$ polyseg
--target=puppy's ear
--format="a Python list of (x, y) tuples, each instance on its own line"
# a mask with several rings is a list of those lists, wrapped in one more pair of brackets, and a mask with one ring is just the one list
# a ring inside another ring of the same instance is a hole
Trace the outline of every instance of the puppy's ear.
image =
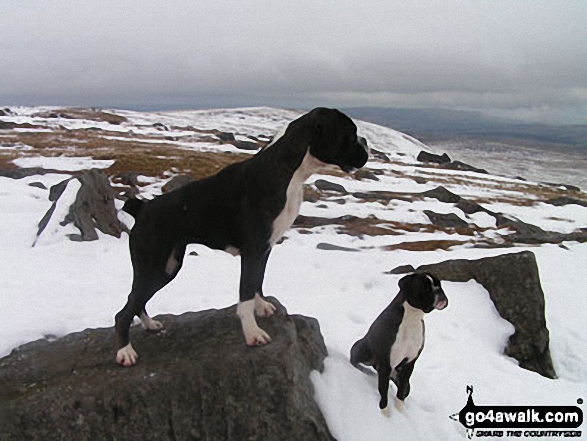
[(399, 284), (400, 291), (408, 293), (411, 292), (411, 286), (416, 275), (414, 274), (410, 274), (400, 279)]

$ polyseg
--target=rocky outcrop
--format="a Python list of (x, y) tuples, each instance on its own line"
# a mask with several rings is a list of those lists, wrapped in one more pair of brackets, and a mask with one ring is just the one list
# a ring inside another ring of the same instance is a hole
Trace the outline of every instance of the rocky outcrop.
[(177, 189), (186, 185), (196, 180), (188, 175), (179, 175), (174, 177), (162, 187), (162, 192), (167, 193)]
[[(442, 280), (456, 282), (477, 281), (487, 290), (500, 316), (511, 323), (515, 328), (515, 333), (510, 336), (505, 353), (519, 361), (520, 367), (536, 372), (548, 378), (556, 377), (549, 350), (549, 332), (546, 325), (544, 294), (541, 287), (538, 269), (534, 254), (528, 251), (474, 260), (458, 259), (419, 267), (415, 271), (430, 271)], [(413, 268), (404, 266), (391, 271), (395, 274), (411, 272)]]
[(446, 153), (439, 155), (424, 151), (421, 151), (417, 157), (417, 161), (426, 163), (447, 164), (451, 162), (450, 157)]
[(50, 190), (49, 199), (53, 204), (39, 223), (37, 238), (42, 235), (55, 214), (57, 206), (61, 203), (60, 199), (68, 186), (75, 180), (79, 181), (79, 189), (64, 218), (55, 220), (59, 225), (64, 226), (73, 223), (81, 233), (67, 235), (73, 241), (89, 241), (98, 239), (97, 231), (117, 237), (124, 231), (128, 232), (128, 228), (118, 219), (117, 210), (114, 203), (117, 193), (112, 187), (107, 177), (102, 170), (93, 169), (83, 173), (76, 177), (71, 178), (53, 186)]
[(259, 323), (272, 337), (272, 343), (264, 347), (247, 348), (234, 307), (157, 318), (166, 325), (166, 330), (157, 334), (148, 333), (137, 327), (131, 328), (131, 339), (140, 356), (138, 365), (132, 368), (118, 367), (114, 361), (116, 340), (114, 329), (97, 329), (69, 335), (53, 342), (39, 341), (25, 345), (0, 361), (0, 401), (3, 405), (4, 423), (0, 422), (0, 440), (93, 440), (98, 439), (151, 440), (333, 440), (326, 423), (313, 397), (314, 391), (309, 375), (312, 370), (322, 370), (326, 349), (316, 319), (289, 314), (274, 299), (270, 299), (278, 308), (277, 314), (269, 319), (260, 319)]

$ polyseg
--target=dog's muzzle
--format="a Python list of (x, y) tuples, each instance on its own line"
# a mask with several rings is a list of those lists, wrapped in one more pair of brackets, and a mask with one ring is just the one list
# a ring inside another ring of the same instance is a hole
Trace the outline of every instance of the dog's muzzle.
[(435, 294), (435, 298), (433, 307), (438, 310), (442, 310), (446, 308), (448, 304), (448, 301), (444, 292), (440, 291), (436, 291)]

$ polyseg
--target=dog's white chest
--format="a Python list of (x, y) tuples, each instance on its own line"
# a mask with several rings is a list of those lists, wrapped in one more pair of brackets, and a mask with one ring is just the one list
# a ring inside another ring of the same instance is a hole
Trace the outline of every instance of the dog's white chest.
[(424, 327), (423, 318), (424, 314), (421, 310), (414, 308), (405, 301), (404, 306), (405, 310), (403, 319), (399, 327), (396, 339), (392, 346), (390, 356), (390, 364), (393, 370), (405, 359), (412, 361), (419, 353), (424, 343)]
[(325, 164), (320, 161), (307, 152), (301, 164), (294, 173), (287, 188), (286, 195), (286, 202), (283, 209), (273, 223), (273, 228), (270, 240), (271, 247), (284, 236), (283, 235), (292, 225), (299, 213), (301, 204), (303, 200), (303, 187), (306, 180), (314, 173)]

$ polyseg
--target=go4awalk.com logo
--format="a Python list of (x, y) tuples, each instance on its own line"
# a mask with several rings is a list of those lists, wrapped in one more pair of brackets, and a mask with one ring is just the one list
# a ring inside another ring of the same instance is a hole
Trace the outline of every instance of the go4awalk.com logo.
[[(581, 437), (582, 433), (579, 429), (583, 421), (583, 410), (577, 406), (476, 406), (473, 400), (473, 386), (467, 386), (468, 399), (466, 405), (460, 412), (450, 416), (453, 420), (461, 423), (467, 430), (468, 438), (477, 437), (528, 437), (532, 438), (551, 437)], [(577, 404), (583, 404), (583, 399), (578, 399)]]

